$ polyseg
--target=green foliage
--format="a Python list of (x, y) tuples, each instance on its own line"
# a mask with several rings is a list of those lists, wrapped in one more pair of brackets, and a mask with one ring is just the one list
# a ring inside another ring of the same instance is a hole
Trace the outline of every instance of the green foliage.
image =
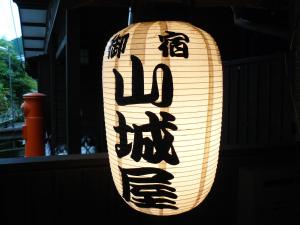
[(3, 84), (1, 82), (0, 84), (0, 112), (4, 112), (7, 111), (8, 107), (7, 96), (6, 98), (7, 94), (7, 90), (5, 89)]
[[(16, 44), (20, 40), (16, 39), (10, 42), (4, 39), (0, 39), (0, 99), (0, 114), (5, 113), (10, 105), (10, 75), (11, 75), (13, 95), (14, 105), (15, 103), (15, 108), (19, 108), (23, 100), (23, 95), (26, 93), (35, 91), (37, 87), (36, 81), (31, 78), (24, 70)], [(11, 70), (9, 70), (9, 58), (11, 63)], [(1, 49), (3, 47), (10, 50)]]

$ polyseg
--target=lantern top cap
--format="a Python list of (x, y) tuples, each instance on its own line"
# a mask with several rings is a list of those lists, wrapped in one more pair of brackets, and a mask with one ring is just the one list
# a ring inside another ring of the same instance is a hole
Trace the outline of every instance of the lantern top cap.
[(142, 23), (148, 23), (163, 22), (169, 22), (184, 23), (191, 24), (190, 22), (182, 20), (152, 20), (148, 21), (140, 21), (134, 22), (128, 25), (132, 25)]

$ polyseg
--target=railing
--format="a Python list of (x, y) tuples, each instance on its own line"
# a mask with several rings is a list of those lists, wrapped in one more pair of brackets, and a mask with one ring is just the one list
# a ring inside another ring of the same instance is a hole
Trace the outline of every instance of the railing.
[[(13, 109), (8, 109), (4, 114), (3, 112), (0, 116), (0, 128), (5, 128), (9, 127), (9, 125), (16, 121), (18, 121), (23, 120), (23, 113), (21, 109), (14, 106)], [(13, 121), (14, 119), (15, 121)]]
[(293, 144), (295, 139), (294, 126), (294, 114), (292, 100), (290, 94), (290, 85), (286, 68), (284, 54), (277, 54), (275, 55), (263, 56), (233, 60), (224, 62), (224, 92), (223, 125), (222, 142), (224, 149), (260, 148), (278, 146), (284, 146)]
[(23, 156), (24, 154), (24, 150), (22, 134), (22, 128), (18, 127), (20, 128), (0, 128), (0, 158), (7, 157), (14, 157)]
[(0, 127), (7, 127), (9, 123), (11, 123), (13, 119), (12, 115), (7, 113), (0, 115)]

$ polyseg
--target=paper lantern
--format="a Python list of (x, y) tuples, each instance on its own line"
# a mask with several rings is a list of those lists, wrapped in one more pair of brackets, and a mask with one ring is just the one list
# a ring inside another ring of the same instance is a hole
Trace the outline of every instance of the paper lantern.
[(203, 201), (211, 189), (215, 176), (218, 158), (221, 128), (223, 87), (222, 86), (222, 66), (217, 45), (211, 36), (204, 31), (188, 23), (172, 21), (160, 21), (156, 22), (146, 22), (133, 24), (114, 35), (108, 42), (103, 59), (103, 90), (106, 133), (110, 166), (114, 182), (119, 193), (127, 204), (138, 211), (153, 215), (173, 215), (185, 212), (194, 208)]

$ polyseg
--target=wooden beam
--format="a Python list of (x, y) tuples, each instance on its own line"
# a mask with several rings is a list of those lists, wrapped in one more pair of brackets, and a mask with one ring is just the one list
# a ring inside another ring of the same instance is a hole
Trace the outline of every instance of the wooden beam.
[[(256, 6), (260, 4), (262, 0), (188, 0), (184, 1), (180, 0), (77, 0), (76, 2), (72, 2), (69, 4), (69, 8), (72, 9), (84, 7), (122, 7), (126, 6), (128, 7), (133, 5), (131, 4), (136, 4), (136, 3), (144, 5), (149, 4), (157, 3), (168, 4), (172, 5), (173, 4), (191, 4), (192, 7), (196, 7), (229, 6), (233, 6), (231, 5), (240, 6)], [(278, 0), (276, 0), (277, 3)]]
[(23, 26), (38, 27), (46, 27), (46, 24), (44, 23), (38, 23), (26, 22), (22, 22), (21, 25)]
[(59, 9), (61, 12), (61, 1), (59, 0), (54, 0), (56, 1), (51, 1), (48, 9), (51, 13), (52, 16), (51, 17), (47, 22), (48, 23), (47, 28), (46, 41), (45, 46), (45, 50), (47, 53), (48, 49), (48, 46), (50, 41), (52, 37), (53, 32), (55, 25), (57, 22), (58, 15), (59, 13)]
[(18, 6), (19, 10), (20, 8), (25, 9), (45, 9), (47, 8), (49, 4), (49, 0), (13, 0)]
[(247, 6), (245, 5), (250, 6), (260, 5), (258, 4), (262, 1), (260, 0), (194, 0), (192, 6), (197, 7), (207, 7), (224, 6)]
[(0, 175), (5, 174), (9, 172), (13, 172), (14, 173), (18, 171), (26, 172), (31, 171), (40, 171), (46, 169), (54, 170), (61, 169), (65, 170), (66, 169), (78, 168), (88, 166), (86, 167), (96, 166), (98, 167), (102, 166), (107, 167), (109, 166), (108, 155), (107, 153), (97, 153), (99, 154), (79, 155), (67, 155), (44, 157), (45, 156), (37, 157), (28, 157), (26, 158), (22, 157), (6, 159), (0, 159)]
[(45, 38), (43, 37), (27, 36), (22, 36), (22, 39), (25, 40), (45, 40)]
[(22, 139), (22, 128), (3, 128), (5, 129), (0, 129), (0, 141), (8, 141), (13, 140)]
[(30, 48), (24, 47), (24, 51), (44, 51), (44, 49), (42, 48)]

